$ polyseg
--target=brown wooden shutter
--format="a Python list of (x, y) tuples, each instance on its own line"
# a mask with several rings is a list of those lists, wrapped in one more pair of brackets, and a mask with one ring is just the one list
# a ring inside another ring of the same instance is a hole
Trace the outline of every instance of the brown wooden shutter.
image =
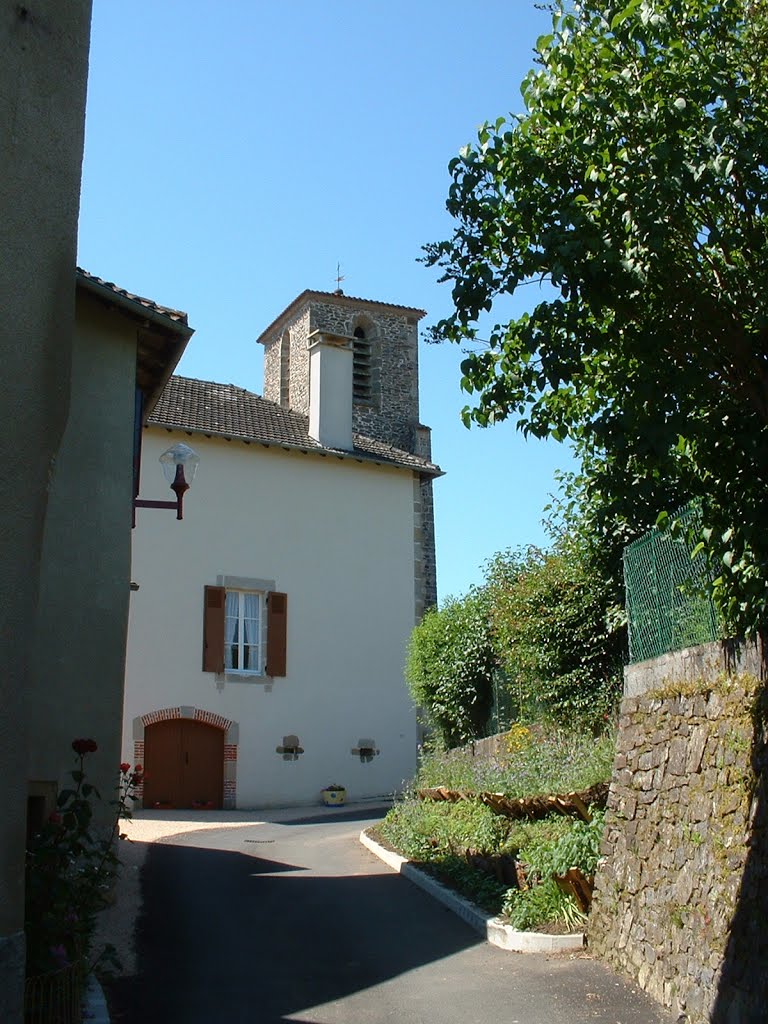
[(219, 673), (224, 672), (225, 614), (225, 588), (217, 586), (206, 586), (204, 601), (204, 628), (203, 671)]
[(267, 653), (266, 674), (273, 677), (286, 675), (287, 621), (287, 597), (286, 593), (270, 592), (267, 599)]

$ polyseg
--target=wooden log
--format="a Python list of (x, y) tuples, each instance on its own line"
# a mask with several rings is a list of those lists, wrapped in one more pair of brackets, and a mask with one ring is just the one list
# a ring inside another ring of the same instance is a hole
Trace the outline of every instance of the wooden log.
[(572, 793), (568, 795), (568, 799), (573, 807), (575, 808), (578, 815), (584, 821), (588, 823), (592, 820), (592, 816), (589, 810), (579, 794), (577, 793)]
[(554, 879), (561, 890), (572, 895), (580, 909), (584, 914), (588, 913), (591, 906), (594, 884), (594, 878), (586, 876), (578, 867), (572, 867), (563, 875), (553, 875)]
[(453, 802), (464, 800), (477, 800), (489, 807), (496, 814), (513, 819), (523, 819), (538, 820), (554, 813), (578, 817), (587, 822), (591, 820), (590, 805), (601, 809), (606, 806), (608, 791), (608, 783), (599, 783), (586, 790), (567, 794), (555, 795), (540, 795), (524, 798), (511, 798), (502, 793), (485, 791), (476, 793), (465, 791), (450, 790), (444, 787), (433, 787), (417, 791), (419, 799)]

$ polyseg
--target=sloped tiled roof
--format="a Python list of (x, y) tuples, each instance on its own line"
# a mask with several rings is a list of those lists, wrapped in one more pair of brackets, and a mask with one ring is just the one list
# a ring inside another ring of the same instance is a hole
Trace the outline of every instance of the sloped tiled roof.
[(435, 476), (443, 473), (438, 466), (420, 457), (369, 437), (357, 434), (353, 438), (354, 448), (352, 452), (326, 448), (308, 436), (308, 417), (282, 407), (240, 387), (173, 375), (168, 382), (149, 420), (150, 425), (177, 429), (308, 452), (331, 453), (338, 456), (392, 465)]
[(116, 296), (138, 305), (152, 312), (160, 314), (175, 322), (188, 326), (188, 318), (185, 312), (160, 305), (152, 300), (129, 292), (113, 283), (107, 281), (89, 273), (81, 268), (77, 268), (76, 273), (79, 280), (105, 291), (111, 292)]
[(143, 393), (145, 415), (150, 413), (179, 361), (193, 332), (185, 312), (160, 305), (152, 300), (132, 293), (80, 268), (76, 268), (75, 281), (78, 293), (117, 311), (135, 324), (137, 342), (136, 355), (136, 383)]

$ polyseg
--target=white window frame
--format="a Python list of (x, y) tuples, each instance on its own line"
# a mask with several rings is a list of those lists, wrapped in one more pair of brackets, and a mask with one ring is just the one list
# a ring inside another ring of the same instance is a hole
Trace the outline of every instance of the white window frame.
[[(217, 585), (224, 587), (226, 592), (225, 601), (225, 672), (218, 677), (226, 681), (237, 682), (264, 681), (268, 679), (265, 672), (267, 651), (267, 617), (266, 600), (268, 594), (276, 589), (274, 581), (254, 578), (219, 575), (217, 579)], [(239, 663), (242, 664), (243, 636), (243, 614), (245, 605), (244, 597), (249, 595), (258, 597), (259, 620), (258, 627), (257, 664), (255, 668), (234, 668), (226, 664), (230, 649), (227, 631), (226, 597), (235, 593), (240, 595), (238, 614), (239, 630), (238, 628), (240, 654)]]
[[(264, 619), (264, 594), (259, 591), (251, 591), (227, 589), (225, 603), (225, 674), (252, 675), (260, 676), (264, 674), (264, 656), (263, 641)], [(246, 616), (248, 598), (256, 599), (253, 603), (255, 614), (250, 617)], [(230, 614), (230, 608), (237, 600), (237, 614)], [(234, 620), (234, 636), (230, 633), (231, 625)], [(250, 635), (246, 623), (251, 623)], [(245, 668), (246, 659), (252, 663)]]

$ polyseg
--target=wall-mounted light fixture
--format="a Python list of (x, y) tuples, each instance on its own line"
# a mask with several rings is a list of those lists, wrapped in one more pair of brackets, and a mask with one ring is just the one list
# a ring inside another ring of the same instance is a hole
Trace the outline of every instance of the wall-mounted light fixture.
[(375, 740), (371, 738), (360, 738), (357, 747), (351, 749), (351, 754), (358, 757), (362, 763), (371, 763), (374, 757), (380, 754), (380, 750), (376, 748)]
[(183, 520), (183, 497), (194, 479), (200, 459), (199, 455), (189, 446), (183, 443), (177, 443), (165, 451), (159, 458), (165, 478), (176, 495), (176, 501), (166, 501), (150, 500), (135, 498), (133, 504), (133, 523), (135, 527), (135, 508), (150, 508), (173, 509), (177, 511), (176, 520)]
[(275, 748), (277, 754), (281, 754), (284, 761), (297, 761), (304, 752), (304, 748), (300, 746), (299, 738), (295, 735), (288, 735), (283, 737), (283, 743)]

